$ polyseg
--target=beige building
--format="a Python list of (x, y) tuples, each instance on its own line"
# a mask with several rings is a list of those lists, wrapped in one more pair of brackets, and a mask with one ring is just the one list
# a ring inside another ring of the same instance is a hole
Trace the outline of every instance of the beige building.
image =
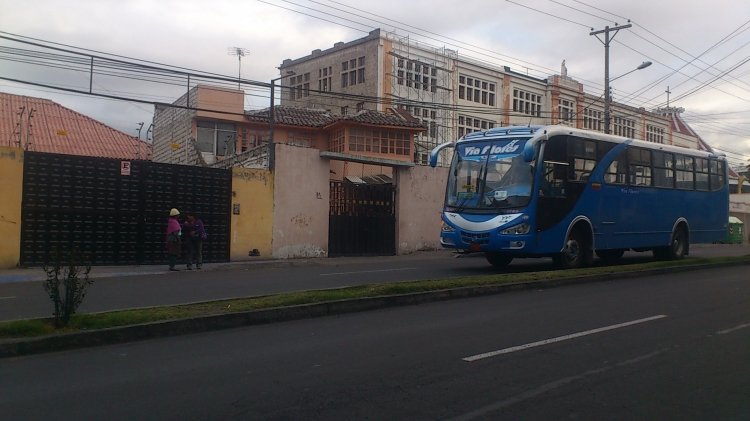
[[(365, 37), (349, 42), (339, 42), (329, 49), (312, 51), (309, 56), (284, 60), (280, 66), (281, 75), (290, 75), (281, 79), (283, 104), (311, 108), (320, 108), (345, 115), (363, 109), (383, 110), (392, 107), (403, 109), (424, 123), (428, 130), (417, 138), (415, 163), (426, 163), (429, 151), (436, 146), (469, 133), (502, 125), (563, 124), (579, 128), (604, 131), (604, 105), (600, 93), (585, 93), (582, 84), (570, 77), (563, 61), (560, 73), (544, 79), (532, 77), (505, 67), (495, 66), (468, 58), (446, 48), (435, 48), (377, 29)], [(698, 138), (691, 135), (674, 123), (674, 113), (654, 112), (617, 103), (611, 105), (611, 130), (613, 134), (660, 143), (698, 149)]]

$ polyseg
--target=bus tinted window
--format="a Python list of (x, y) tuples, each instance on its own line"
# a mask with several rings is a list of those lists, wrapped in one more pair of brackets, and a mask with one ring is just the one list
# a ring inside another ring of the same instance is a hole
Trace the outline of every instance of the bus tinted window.
[(712, 159), (710, 162), (710, 187), (712, 191), (720, 190), (724, 187), (725, 181), (725, 170), (723, 161), (719, 161)]
[(679, 189), (685, 189), (690, 190), (694, 189), (693, 158), (688, 156), (676, 155), (675, 159), (676, 177), (676, 187)]
[(653, 167), (654, 187), (674, 188), (675, 179), (674, 170), (674, 154), (660, 151), (653, 151)]
[(695, 158), (695, 185), (697, 190), (708, 191), (709, 189), (709, 175), (708, 160), (704, 158)]
[(597, 163), (597, 142), (579, 138), (573, 138), (571, 137), (569, 141), (570, 147), (570, 153), (573, 165), (573, 171), (571, 174), (571, 181), (577, 181), (586, 182)]
[(627, 166), (627, 155), (626, 151), (623, 151), (611, 162), (605, 174), (605, 182), (609, 184), (626, 184)]
[(651, 155), (649, 150), (638, 148), (628, 148), (629, 168), (630, 184), (640, 186), (651, 186), (652, 177), (651, 174)]

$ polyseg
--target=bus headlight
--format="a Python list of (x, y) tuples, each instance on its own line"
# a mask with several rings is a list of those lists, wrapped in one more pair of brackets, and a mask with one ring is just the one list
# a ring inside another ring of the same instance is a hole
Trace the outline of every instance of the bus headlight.
[(455, 231), (454, 228), (447, 224), (443, 221), (441, 219), (441, 232), (453, 232)]
[(527, 223), (522, 223), (509, 228), (507, 228), (501, 231), (501, 234), (506, 235), (513, 235), (528, 234), (530, 230), (530, 225)]

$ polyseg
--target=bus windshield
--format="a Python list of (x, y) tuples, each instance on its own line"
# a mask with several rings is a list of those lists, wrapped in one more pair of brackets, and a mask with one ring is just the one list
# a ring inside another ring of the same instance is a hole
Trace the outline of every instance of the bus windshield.
[(525, 162), (522, 155), (524, 139), (503, 139), (492, 141), (465, 143), (457, 145), (449, 175), (446, 204), (462, 209), (497, 209), (522, 207), (528, 204), (532, 190), (532, 174), (533, 162)]

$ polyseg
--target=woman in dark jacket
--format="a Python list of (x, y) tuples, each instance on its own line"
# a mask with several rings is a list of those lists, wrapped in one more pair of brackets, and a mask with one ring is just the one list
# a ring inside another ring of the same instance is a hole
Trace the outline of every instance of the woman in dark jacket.
[(191, 270), (194, 262), (197, 270), (202, 268), (202, 243), (207, 237), (207, 236), (203, 222), (192, 213), (186, 214), (186, 219), (182, 227), (185, 234), (187, 249), (187, 270)]

